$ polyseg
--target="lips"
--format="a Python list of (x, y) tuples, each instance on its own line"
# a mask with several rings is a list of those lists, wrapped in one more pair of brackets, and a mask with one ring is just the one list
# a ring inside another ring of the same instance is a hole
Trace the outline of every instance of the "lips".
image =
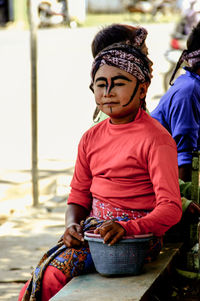
[(107, 102), (103, 103), (103, 105), (115, 105), (120, 103), (118, 102)]

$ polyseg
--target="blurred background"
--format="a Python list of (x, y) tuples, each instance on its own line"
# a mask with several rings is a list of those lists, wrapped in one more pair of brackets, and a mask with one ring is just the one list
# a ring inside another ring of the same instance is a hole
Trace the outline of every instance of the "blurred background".
[(12, 301), (16, 300), (23, 283), (29, 279), (31, 270), (37, 263), (42, 253), (55, 243), (63, 232), (64, 222), (64, 214), (77, 152), (78, 143), (82, 135), (93, 123), (93, 114), (95, 107), (93, 95), (89, 89), (90, 79), (90, 71), (92, 62), (91, 43), (94, 36), (103, 26), (114, 23), (119, 23), (144, 26), (148, 31), (147, 44), (149, 51), (149, 56), (154, 63), (153, 68), (153, 79), (147, 95), (147, 107), (150, 112), (155, 108), (161, 97), (168, 88), (168, 83), (174, 67), (185, 45), (186, 38), (194, 25), (200, 20), (200, 0), (194, 0), (86, 0), (0, 0), (0, 163), (0, 238), (1, 242), (0, 269), (0, 300)]
[[(39, 192), (38, 198), (40, 202), (53, 196), (67, 196), (77, 152), (78, 143), (82, 135), (93, 123), (92, 117), (95, 105), (92, 93), (89, 89), (92, 58), (90, 46), (93, 38), (97, 31), (105, 25), (113, 23), (123, 23), (137, 25), (143, 25), (149, 32), (147, 42), (150, 57), (154, 63), (153, 80), (148, 92), (147, 103), (150, 112), (155, 107), (168, 86), (168, 81), (175, 63), (184, 47), (185, 40), (192, 27), (199, 19), (199, 1), (191, 0), (151, 0), (147, 1), (133, 0), (34, 0), (0, 0), (0, 99), (1, 103), (0, 134), (1, 143), (0, 160), (0, 210), (1, 214), (13, 212), (21, 207), (32, 204), (33, 139), (32, 128), (33, 109), (37, 125), (36, 161), (37, 177), (36, 182)], [(37, 85), (35, 92), (32, 85), (33, 77), (32, 71), (35, 67), (36, 73), (35, 78)], [(33, 40), (35, 44), (36, 61), (32, 62)], [(32, 95), (33, 91), (37, 101), (37, 106), (33, 108)]]

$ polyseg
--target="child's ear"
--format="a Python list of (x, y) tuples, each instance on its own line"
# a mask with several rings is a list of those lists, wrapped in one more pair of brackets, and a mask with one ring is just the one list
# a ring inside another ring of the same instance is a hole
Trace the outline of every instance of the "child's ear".
[(145, 82), (146, 83), (141, 83), (140, 86), (140, 91), (139, 89), (140, 93), (140, 99), (144, 99), (146, 96), (147, 91), (148, 89), (149, 83)]

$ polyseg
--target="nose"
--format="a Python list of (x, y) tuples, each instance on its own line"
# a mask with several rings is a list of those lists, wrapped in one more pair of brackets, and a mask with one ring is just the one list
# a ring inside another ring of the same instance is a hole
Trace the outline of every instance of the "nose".
[(112, 94), (110, 87), (111, 86), (106, 86), (104, 90), (104, 97), (110, 97)]

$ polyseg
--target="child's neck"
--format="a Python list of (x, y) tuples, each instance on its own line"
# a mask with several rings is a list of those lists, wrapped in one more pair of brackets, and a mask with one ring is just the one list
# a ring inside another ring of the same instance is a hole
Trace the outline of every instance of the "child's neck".
[(139, 109), (134, 113), (132, 114), (134, 115), (121, 117), (117, 118), (113, 117), (110, 116), (110, 119), (111, 123), (116, 125), (121, 124), (126, 124), (131, 122), (135, 120), (135, 118), (138, 113)]

